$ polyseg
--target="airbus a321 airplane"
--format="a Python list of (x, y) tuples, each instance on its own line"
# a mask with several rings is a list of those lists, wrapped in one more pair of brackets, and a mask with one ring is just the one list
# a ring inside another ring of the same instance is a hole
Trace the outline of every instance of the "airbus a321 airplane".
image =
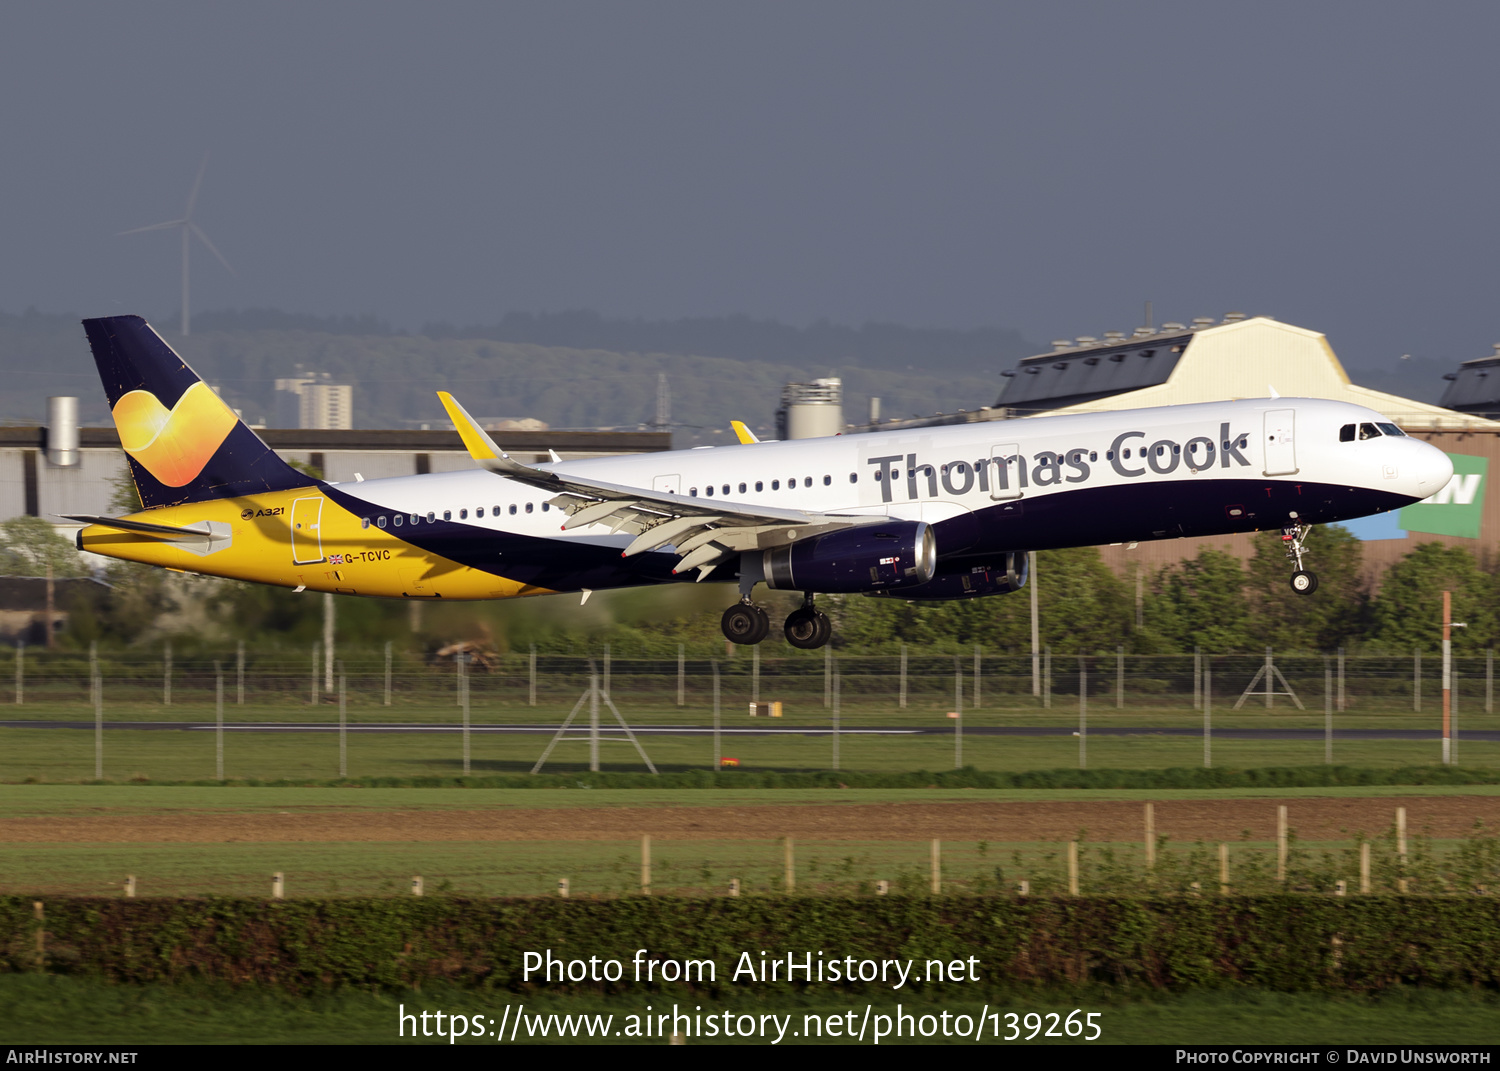
[(1453, 471), (1447, 456), (1368, 409), (1335, 401), (1285, 398), (1233, 401), (890, 431), (530, 465), (509, 458), (449, 394), (438, 394), (477, 465), (473, 470), (346, 482), (317, 481), (292, 468), (255, 435), (139, 316), (117, 316), (83, 321), (144, 510), (124, 517), (77, 516), (81, 550), (178, 570), (316, 591), (405, 599), (492, 599), (683, 582), (737, 582), (740, 599), (723, 613), (723, 633), (738, 644), (758, 644), (771, 629), (768, 614), (751, 600), (756, 585), (805, 593), (783, 627), (793, 647), (818, 648), (830, 639), (830, 620), (814, 606), (819, 593), (857, 593), (923, 601), (969, 598), (1017, 591), (1027, 582), (1026, 551), (1275, 529), (1283, 533), (1294, 592), (1312, 593), (1318, 581), (1303, 565), (1307, 526), (1386, 511), (1427, 498), (1446, 485)]

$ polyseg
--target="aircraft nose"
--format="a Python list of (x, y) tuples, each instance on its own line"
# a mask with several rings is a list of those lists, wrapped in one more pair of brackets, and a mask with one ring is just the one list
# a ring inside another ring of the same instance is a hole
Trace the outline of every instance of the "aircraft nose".
[(1452, 462), (1444, 452), (1431, 444), (1412, 439), (1408, 441), (1413, 448), (1412, 456), (1404, 465), (1409, 476), (1413, 481), (1416, 497), (1423, 499), (1430, 497), (1447, 485), (1453, 474)]

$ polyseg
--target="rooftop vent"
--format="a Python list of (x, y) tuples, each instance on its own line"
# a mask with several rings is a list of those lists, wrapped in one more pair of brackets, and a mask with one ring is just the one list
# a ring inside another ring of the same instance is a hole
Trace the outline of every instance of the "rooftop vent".
[(1155, 333), (1155, 329), (1147, 326), (1143, 326), (1135, 329), (1134, 336), (1138, 337), (1149, 336)]
[(1103, 333), (1106, 340), (1121, 340), (1125, 338), (1124, 332), (1114, 331), (1107, 331)]
[(1193, 319), (1193, 330), (1201, 329), (1213, 326), (1216, 322), (1210, 317), (1198, 317)]
[[(1065, 339), (1054, 339), (1051, 343), (1055, 351), (1062, 351), (1070, 349), (1072, 345), (1071, 340)], [(1500, 345), (1497, 345), (1497, 349), (1500, 349)]]
[(1239, 322), (1247, 319), (1246, 314), (1239, 312), (1229, 312), (1225, 314), (1223, 322), (1228, 323)]
[(1177, 331), (1186, 330), (1186, 325), (1180, 322), (1167, 322), (1162, 325), (1162, 331)]
[(1092, 345), (1097, 343), (1097, 338), (1093, 336), (1078, 336), (1076, 340), (1080, 345)]

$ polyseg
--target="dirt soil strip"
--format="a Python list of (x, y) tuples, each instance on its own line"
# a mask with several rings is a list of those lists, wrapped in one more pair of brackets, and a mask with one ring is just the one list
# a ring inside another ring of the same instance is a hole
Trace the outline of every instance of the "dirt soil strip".
[[(0, 818), (0, 843), (315, 842), (617, 840), (649, 834), (666, 839), (729, 840), (790, 836), (832, 840), (903, 840), (933, 838), (1001, 841), (1066, 840), (1085, 830), (1090, 841), (1132, 841), (1143, 836), (1143, 806), (1135, 802), (959, 802), (708, 807), (614, 807), (594, 809), (515, 809), (468, 811), (364, 811), (354, 814), (307, 808), (272, 814), (181, 813)], [(1337, 840), (1358, 831), (1377, 836), (1392, 828), (1398, 804), (1406, 807), (1409, 832), (1447, 838), (1471, 835), (1480, 819), (1488, 830), (1500, 829), (1500, 797), (1411, 797), (1403, 798), (1300, 798), (1287, 802), (1289, 826), (1304, 840)], [(1277, 800), (1223, 799), (1155, 802), (1156, 832), (1177, 841), (1234, 840), (1246, 829), (1257, 840), (1275, 836)]]

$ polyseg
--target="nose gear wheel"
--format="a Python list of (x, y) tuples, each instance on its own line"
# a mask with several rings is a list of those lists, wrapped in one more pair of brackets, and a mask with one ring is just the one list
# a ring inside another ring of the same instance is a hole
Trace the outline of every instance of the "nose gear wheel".
[(1305, 552), (1305, 540), (1310, 530), (1308, 526), (1298, 522), (1288, 526), (1283, 527), (1281, 536), (1287, 558), (1293, 564), (1295, 569), (1289, 581), (1292, 590), (1298, 594), (1309, 595), (1316, 591), (1318, 586), (1317, 575), (1303, 568), (1303, 556)]

